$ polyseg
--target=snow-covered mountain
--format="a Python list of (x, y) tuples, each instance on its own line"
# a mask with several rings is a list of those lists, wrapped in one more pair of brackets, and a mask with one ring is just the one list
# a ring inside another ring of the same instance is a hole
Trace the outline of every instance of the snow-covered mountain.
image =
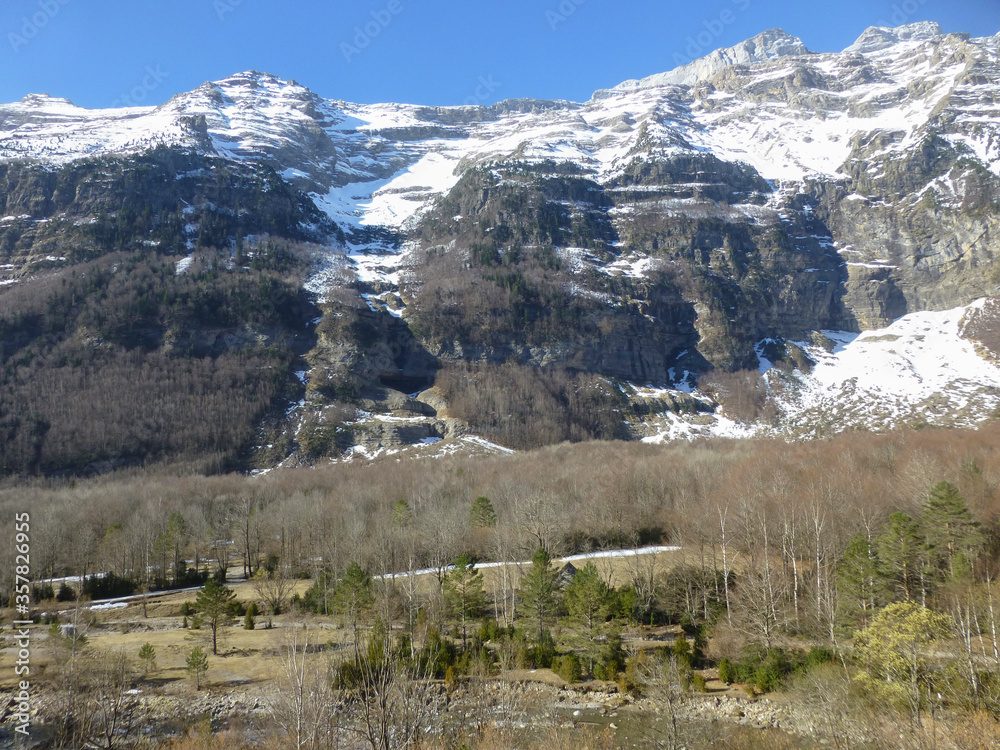
[[(511, 100), (489, 107), (431, 107), (395, 104), (361, 105), (322, 99), (301, 85), (253, 70), (202, 86), (160, 106), (88, 111), (62, 99), (32, 94), (16, 104), (0, 105), (0, 160), (30, 158), (56, 164), (97, 155), (137, 152), (158, 144), (189, 146), (232, 159), (267, 159), (282, 167), (285, 177), (320, 194), (328, 188), (331, 207), (345, 201), (369, 223), (401, 226), (423, 201), (450, 189), (459, 173), (473, 164), (508, 159), (571, 161), (606, 179), (634, 156), (682, 151), (703, 152), (752, 164), (765, 178), (784, 182), (840, 175), (857, 142), (881, 133), (890, 137), (889, 152), (904, 152), (933, 130), (944, 129), (945, 138), (969, 149), (992, 170), (1000, 168), (996, 131), (997, 70), (1000, 36), (977, 39), (943, 34), (936, 24), (919, 23), (894, 29), (871, 28), (841, 54), (813, 54), (796, 38), (776, 29), (677, 69), (598, 92), (590, 102)], [(371, 200), (351, 203), (362, 186)]]
[[(325, 300), (328, 289), (352, 283), (371, 312), (414, 327), (421, 346), (439, 361), (501, 361), (512, 356), (529, 365), (568, 367), (614, 378), (633, 401), (707, 397), (689, 393), (699, 371), (771, 366), (764, 343), (771, 339), (790, 359), (796, 351), (813, 365), (773, 370), (769, 377), (778, 421), (765, 430), (805, 435), (834, 413), (843, 427), (861, 422), (880, 428), (925, 413), (927, 423), (973, 423), (996, 409), (997, 369), (962, 342), (958, 321), (998, 291), (1000, 238), (1000, 35), (974, 39), (921, 22), (895, 29), (871, 28), (842, 53), (816, 53), (778, 28), (670, 71), (596, 92), (589, 102), (510, 100), (488, 107), (438, 107), (397, 104), (357, 104), (323, 99), (299, 84), (254, 70), (204, 85), (156, 107), (90, 111), (42, 94), (0, 107), (0, 164), (41, 163), (54, 170), (87, 159), (141, 154), (156, 146), (188, 150), (232, 163), (265, 163), (342, 229), (308, 286)], [(455, 252), (455, 268), (471, 268), (470, 253), (487, 239), (501, 258), (515, 246), (488, 234), (499, 226), (513, 226), (518, 252), (550, 247), (560, 278), (545, 282), (587, 307), (585, 315), (627, 317), (628, 339), (610, 363), (592, 340), (524, 341), (521, 346), (485, 347), (430, 331), (427, 291), (442, 272), (427, 259)], [(646, 439), (737, 429), (706, 407), (692, 420), (688, 411), (671, 407), (629, 429)], [(23, 279), (30, 254), (0, 264), (0, 285)], [(928, 365), (946, 346), (955, 365), (941, 370)], [(33, 218), (19, 214), (0, 218), (0, 227)], [(513, 224), (508, 206), (529, 206)], [(521, 192), (519, 200), (497, 197), (505, 191)], [(551, 209), (555, 224), (534, 216)]]

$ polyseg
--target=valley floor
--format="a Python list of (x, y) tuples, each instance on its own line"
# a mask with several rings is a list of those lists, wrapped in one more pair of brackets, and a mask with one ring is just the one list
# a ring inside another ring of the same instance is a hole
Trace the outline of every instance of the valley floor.
[[(464, 739), (479, 738), (473, 746), (485, 750), (502, 747), (552, 748), (551, 738), (561, 737), (567, 748), (740, 747), (796, 750), (820, 746), (874, 748), (874, 736), (884, 734), (892, 716), (850, 716), (845, 704), (828, 691), (847, 690), (842, 676), (799, 682), (786, 691), (762, 695), (751, 686), (721, 682), (715, 668), (696, 670), (703, 683), (689, 693), (663, 693), (595, 679), (570, 683), (550, 669), (503, 669), (500, 673), (426, 681), (422, 690), (433, 709), (426, 718), (426, 747), (470, 747)], [(129, 692), (136, 706), (134, 734), (142, 747), (229, 749), (286, 747), (272, 737), (276, 714), (284, 710), (290, 688), (287, 655), (290, 644), (316, 659), (326, 656), (334, 660), (354, 652), (354, 635), (342, 618), (295, 614), (262, 618), (255, 629), (247, 630), (234, 623), (219, 630), (218, 655), (211, 654), (211, 631), (180, 613), (197, 588), (142, 596), (133, 596), (56, 611), (86, 635), (86, 648), (105, 653), (122, 652), (134, 661), (145, 643), (155, 648), (156, 662)], [(11, 723), (16, 687), (13, 667), (18, 656), (12, 627), (0, 629), (0, 705), (7, 706), (0, 732), (0, 747), (45, 747), (52, 735), (51, 718), (66, 708), (49, 688), (61, 682), (61, 635), (38, 625), (33, 630), (32, 669), (41, 674), (33, 701), (33, 744), (17, 744)], [(599, 561), (610, 578), (631, 560), (645, 557), (665, 567), (677, 566), (690, 557), (681, 548), (661, 546), (572, 556), (557, 563)], [(900, 747), (923, 747), (929, 736), (939, 748), (972, 748), (955, 739), (967, 731), (968, 717), (940, 712), (934, 724), (900, 733)], [(669, 648), (683, 632), (679, 626), (633, 626), (622, 634), (627, 652), (634, 654)], [(209, 667), (202, 686), (196, 688), (186, 663), (189, 652), (200, 645), (209, 655)], [(232, 570), (231, 584), (240, 600), (253, 601), (257, 595), (252, 585)], [(434, 585), (436, 570), (412, 571), (422, 589)], [(207, 727), (217, 739), (208, 744), (183, 744)], [(310, 581), (298, 581), (293, 591), (305, 595)], [(994, 720), (985, 741), (1000, 738)], [(496, 576), (499, 564), (483, 565), (488, 576)], [(347, 734), (336, 747), (354, 747)]]

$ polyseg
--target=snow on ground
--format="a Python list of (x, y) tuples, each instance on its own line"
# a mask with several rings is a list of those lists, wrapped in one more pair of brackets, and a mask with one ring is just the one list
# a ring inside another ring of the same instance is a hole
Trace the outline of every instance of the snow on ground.
[[(853, 85), (839, 92), (821, 91), (827, 101), (817, 110), (787, 104), (782, 98), (784, 91), (778, 86), (773, 97), (763, 99), (735, 96), (722, 105), (697, 103), (694, 115), (707, 126), (703, 133), (694, 135), (694, 141), (725, 160), (747, 162), (767, 179), (801, 182), (810, 174), (837, 176), (852, 150), (854, 135), (879, 131), (897, 134), (896, 140), (886, 149), (887, 155), (915, 147), (924, 136), (924, 128), (935, 110), (951, 94), (967, 69), (964, 61), (945, 67), (932, 62), (932, 43), (899, 46), (867, 55), (867, 62), (880, 73), (872, 82)], [(842, 55), (821, 55), (809, 61), (815, 68), (839, 80), (849, 80), (852, 74)], [(771, 77), (788, 77), (792, 71), (790, 63), (782, 61), (761, 67), (748, 87), (760, 86)], [(920, 97), (907, 96), (907, 87), (918, 81), (934, 86)]]
[(508, 455), (512, 455), (516, 451), (504, 447), (478, 436), (471, 435), (467, 435), (460, 438), (463, 442), (501, 454)]
[(666, 552), (680, 551), (681, 548), (677, 546), (646, 546), (648, 547), (626, 550), (619, 550), (596, 552), (591, 553), (574, 555), (561, 558), (561, 562), (575, 562), (609, 558), (621, 558), (637, 556), (644, 556), (660, 554)]
[(175, 267), (175, 275), (180, 275), (188, 271), (194, 261), (194, 255), (191, 254), (178, 261)]
[[(590, 561), (600, 559), (620, 559), (634, 557), (641, 557), (679, 551), (683, 548), (676, 546), (647, 546), (641, 548), (617, 550), (609, 550), (575, 555), (554, 559), (553, 562), (557, 565)], [(424, 568), (413, 570), (373, 577), (380, 580), (387, 578), (395, 579), (406, 576), (420, 576), (438, 574), (439, 568)], [(475, 566), (477, 570), (507, 567), (526, 568), (532, 565), (531, 561), (519, 562), (491, 562), (477, 563)], [(453, 565), (444, 567), (446, 571), (455, 569)]]
[(982, 300), (970, 306), (939, 312), (920, 312), (904, 316), (885, 329), (858, 334), (830, 331), (822, 333), (836, 345), (830, 352), (810, 342), (798, 342), (816, 363), (811, 374), (798, 374), (799, 385), (783, 400), (786, 414), (792, 424), (803, 424), (821, 414), (847, 421), (863, 415), (871, 428), (891, 426), (901, 419), (914, 418), (933, 424), (944, 424), (955, 418), (962, 424), (973, 424), (1000, 403), (1000, 367), (978, 354), (973, 344), (961, 337), (962, 320), (967, 314), (982, 307)]
[[(326, 295), (329, 289), (350, 283), (353, 279), (355, 274), (351, 261), (348, 257), (346, 248), (328, 248), (327, 252), (316, 258), (314, 264), (314, 268), (304, 285), (305, 290), (316, 296), (318, 302), (322, 304), (326, 301)], [(312, 322), (318, 324), (320, 319)]]
[(353, 264), (358, 279), (364, 283), (387, 286), (394, 290), (398, 288), (400, 280), (399, 269), (405, 250), (399, 251), (384, 250), (380, 248), (371, 248), (363, 245), (348, 243), (348, 257)]
[(602, 269), (604, 273), (615, 275), (619, 275), (637, 279), (645, 278), (648, 272), (653, 270), (659, 265), (663, 264), (664, 261), (652, 258), (636, 253), (626, 256), (606, 266)]
[[(431, 196), (443, 194), (449, 191), (460, 178), (455, 173), (459, 162), (466, 150), (453, 148), (450, 152), (431, 151), (388, 181), (383, 187), (372, 194), (370, 203), (364, 207), (362, 224), (399, 227), (412, 218)], [(426, 144), (426, 148), (441, 148), (442, 144), (431, 142)]]
[[(728, 419), (718, 407), (714, 413), (674, 414), (669, 412), (647, 419), (645, 443), (656, 444), (707, 437), (744, 438), (760, 435), (795, 437), (819, 424), (824, 432), (838, 432), (855, 427), (884, 430), (907, 422), (947, 426), (974, 426), (1000, 407), (1000, 364), (979, 354), (975, 344), (962, 338), (963, 325), (969, 315), (983, 309), (984, 299), (972, 305), (945, 311), (915, 313), (902, 317), (884, 329), (859, 334), (840, 331), (820, 332), (833, 345), (830, 351), (812, 341), (796, 342), (816, 364), (809, 375), (798, 371), (790, 376), (779, 372), (762, 354), (766, 341), (757, 346), (761, 374), (766, 376), (782, 415), (777, 425), (745, 424)], [(638, 399), (662, 398), (686, 392), (708, 403), (694, 388), (683, 391), (668, 387), (629, 385), (629, 396)]]
[(672, 389), (664, 387), (657, 387), (652, 385), (640, 386), (629, 383), (628, 385), (631, 389), (635, 397), (647, 399), (664, 398), (672, 395), (676, 392)]
[(667, 413), (650, 422), (658, 430), (657, 434), (643, 438), (642, 443), (658, 445), (680, 440), (693, 440), (703, 438), (730, 438), (739, 439), (753, 437), (761, 432), (758, 426), (736, 422), (724, 416), (720, 411), (714, 414), (682, 415)]
[[(439, 458), (458, 454), (467, 455), (503, 456), (516, 454), (516, 451), (504, 447), (476, 435), (464, 435), (457, 438), (426, 437), (415, 444), (396, 447), (379, 446), (370, 448), (363, 445), (355, 445), (347, 449), (341, 461), (350, 463), (359, 460), (372, 461), (376, 459), (397, 456), (405, 453), (408, 458)], [(398, 417), (360, 412), (358, 421), (351, 424), (361, 424), (372, 421), (391, 423), (434, 423), (436, 419), (424, 417)]]

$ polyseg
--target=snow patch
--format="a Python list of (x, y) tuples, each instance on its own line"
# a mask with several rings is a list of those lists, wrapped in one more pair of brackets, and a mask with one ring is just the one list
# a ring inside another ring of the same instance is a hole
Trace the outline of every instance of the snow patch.
[(192, 265), (194, 261), (194, 255), (192, 254), (178, 261), (175, 266), (175, 275), (180, 275), (186, 273)]
[(1000, 367), (978, 353), (974, 344), (961, 337), (962, 321), (969, 312), (981, 306), (981, 301), (972, 305), (945, 311), (912, 313), (899, 319), (884, 329), (856, 334), (839, 331), (821, 332), (835, 345), (831, 352), (809, 341), (797, 342), (816, 363), (811, 374), (797, 374), (797, 387), (788, 391), (782, 403), (786, 417), (792, 425), (804, 426), (821, 415), (828, 421), (838, 415), (845, 424), (853, 419), (874, 429), (893, 426), (903, 419), (921, 418), (930, 423), (973, 425), (1000, 403)]

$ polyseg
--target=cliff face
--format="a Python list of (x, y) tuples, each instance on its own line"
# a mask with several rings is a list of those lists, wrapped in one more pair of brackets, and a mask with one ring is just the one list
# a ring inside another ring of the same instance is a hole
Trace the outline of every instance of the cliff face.
[[(905, 313), (958, 306), (995, 292), (997, 279), (992, 269), (998, 249), (996, 229), (1000, 192), (996, 115), (1000, 97), (997, 37), (974, 40), (962, 35), (943, 35), (934, 25), (920, 24), (895, 30), (871, 29), (841, 55), (802, 56), (753, 69), (727, 68), (696, 88), (694, 109), (704, 112), (729, 137), (741, 121), (754, 128), (750, 137), (763, 136), (778, 163), (761, 161), (753, 147), (744, 149), (766, 176), (794, 177), (794, 182), (779, 179), (778, 184), (805, 197), (791, 206), (816, 223), (843, 260), (842, 327), (853, 331), (882, 327)], [(774, 118), (786, 127), (783, 133), (767, 121)]]
[(854, 168), (858, 176), (839, 184), (811, 184), (821, 215), (844, 248), (850, 274), (844, 304), (860, 329), (877, 328), (910, 311), (944, 309), (995, 293), (998, 279), (995, 269), (1000, 225), (1000, 184), (996, 176), (962, 149), (955, 148), (939, 137), (930, 137), (919, 153), (896, 160), (879, 173), (859, 159)]
[(502, 362), (512, 357), (539, 366), (561, 365), (638, 382), (671, 383), (687, 371), (756, 367), (755, 342), (768, 336), (800, 336), (809, 331), (833, 327), (845, 317), (840, 289), (843, 262), (828, 244), (815, 239), (819, 221), (801, 210), (785, 221), (770, 186), (754, 170), (710, 157), (685, 155), (654, 161), (636, 160), (609, 184), (564, 174), (554, 165), (499, 164), (470, 173), (423, 219), (407, 285), (408, 321), (438, 355)]

